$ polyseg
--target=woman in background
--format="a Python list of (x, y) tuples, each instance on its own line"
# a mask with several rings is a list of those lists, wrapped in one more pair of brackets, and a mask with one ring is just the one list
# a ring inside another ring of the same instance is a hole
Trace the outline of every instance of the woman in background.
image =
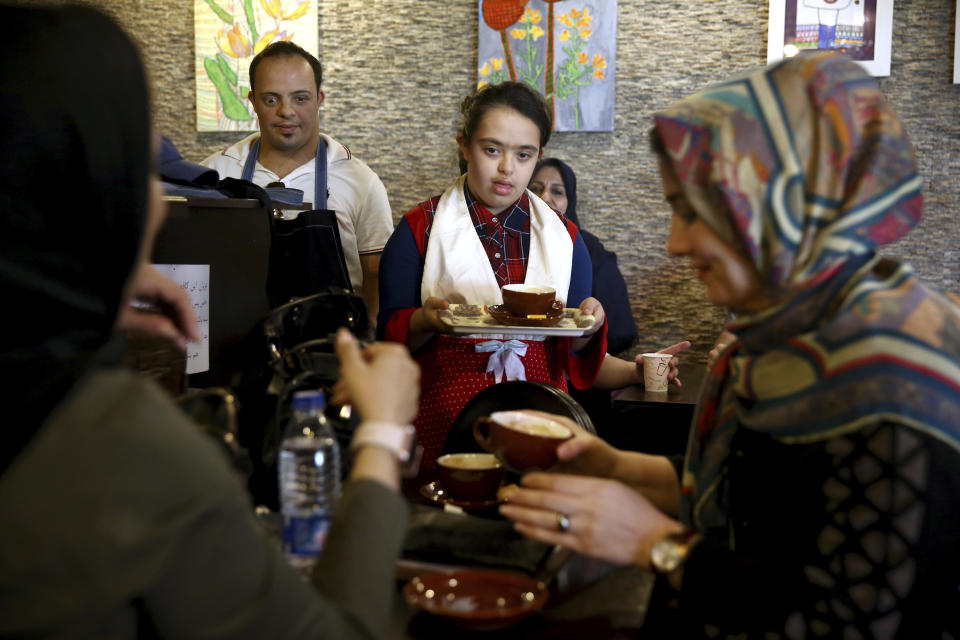
[(556, 158), (543, 158), (537, 165), (529, 185), (529, 190), (577, 226), (589, 253), (592, 265), (592, 295), (603, 305), (608, 325), (608, 352), (615, 355), (631, 348), (636, 341), (638, 333), (631, 306), (625, 281), (618, 267), (616, 254), (604, 248), (602, 242), (593, 234), (583, 229), (577, 214), (577, 192), (576, 175), (567, 164)]
[[(608, 348), (609, 354), (605, 359), (592, 387), (588, 389), (569, 388), (569, 394), (586, 409), (596, 427), (602, 430), (619, 428), (623, 417), (612, 410), (610, 390), (620, 389), (628, 385), (644, 383), (643, 359), (640, 354), (630, 361), (614, 356), (632, 347), (637, 338), (637, 330), (625, 281), (618, 267), (616, 254), (606, 249), (598, 238), (581, 227), (577, 214), (577, 186), (575, 173), (567, 164), (556, 158), (543, 158), (537, 165), (528, 189), (577, 226), (590, 254), (592, 266), (592, 293), (603, 305), (608, 325)], [(671, 359), (668, 379), (678, 387), (682, 384), (679, 378), (679, 357)], [(688, 340), (660, 350), (665, 353), (677, 354), (690, 346)]]
[[(544, 158), (539, 162), (529, 185), (530, 191), (541, 198), (551, 207), (577, 226), (590, 254), (593, 269), (592, 282), (593, 296), (599, 300), (603, 306), (608, 325), (608, 352), (615, 355), (630, 348), (635, 342), (638, 334), (625, 281), (618, 268), (616, 254), (606, 249), (598, 238), (581, 227), (576, 212), (577, 196), (576, 177), (572, 169), (564, 162), (556, 158)], [(617, 358), (605, 360), (594, 386), (598, 389), (618, 389), (630, 384), (643, 384), (642, 357), (637, 357), (634, 363)], [(680, 387), (678, 371), (679, 359), (673, 358), (670, 364), (669, 380)], [(687, 340), (659, 351), (665, 353), (676, 354), (691, 346)]]

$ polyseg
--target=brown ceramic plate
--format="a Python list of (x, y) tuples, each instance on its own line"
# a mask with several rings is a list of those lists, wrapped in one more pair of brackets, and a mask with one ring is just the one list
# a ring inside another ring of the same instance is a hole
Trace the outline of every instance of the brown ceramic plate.
[(491, 305), (487, 307), (488, 313), (499, 322), (508, 325), (519, 326), (542, 327), (547, 327), (557, 325), (565, 316), (564, 308), (560, 308), (549, 314), (544, 318), (530, 318), (522, 316), (514, 316), (507, 311), (500, 305)]
[(504, 628), (512, 625), (542, 608), (547, 601), (548, 595), (546, 584), (523, 574), (496, 570), (469, 569), (427, 574), (413, 578), (404, 588), (404, 595), (408, 603), (428, 613), (443, 617), (464, 628), (478, 630)]
[(459, 507), (465, 510), (482, 510), (495, 508), (498, 504), (497, 499), (474, 501), (457, 500), (448, 495), (439, 482), (435, 481), (423, 485), (420, 489), (420, 494), (432, 502), (438, 503), (439, 505), (448, 504)]

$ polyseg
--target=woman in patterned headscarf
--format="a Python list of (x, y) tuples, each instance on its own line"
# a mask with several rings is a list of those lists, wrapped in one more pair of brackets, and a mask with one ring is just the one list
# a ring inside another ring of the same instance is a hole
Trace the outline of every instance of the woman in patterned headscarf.
[(620, 452), (583, 435), (561, 447), (560, 456), (579, 471), (615, 478), (627, 484), (560, 474), (528, 476), (503, 510), (529, 535), (611, 559), (657, 569), (679, 602), (687, 634), (767, 632), (773, 637), (957, 637), (960, 521), (952, 505), (960, 486), (960, 311), (953, 303), (918, 280), (908, 265), (877, 255), (877, 248), (904, 236), (919, 220), (922, 202), (913, 149), (900, 122), (869, 76), (847, 58), (825, 52), (797, 57), (711, 87), (656, 114), (653, 137), (673, 218), (667, 250), (690, 259), (712, 302), (736, 311), (735, 339), (714, 363), (696, 413), (683, 469), (671, 475), (666, 459)]

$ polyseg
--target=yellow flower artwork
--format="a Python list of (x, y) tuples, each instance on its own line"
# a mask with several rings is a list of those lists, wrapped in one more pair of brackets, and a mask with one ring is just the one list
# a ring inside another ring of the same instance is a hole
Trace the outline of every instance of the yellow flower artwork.
[(251, 50), (245, 34), (238, 28), (240, 24), (236, 24), (231, 28), (224, 27), (217, 35), (217, 43), (223, 53), (235, 58), (240, 58), (249, 56)]
[(261, 0), (260, 4), (267, 13), (267, 14), (275, 19), (281, 17), (281, 4), (280, 0)]
[(195, 51), (197, 131), (251, 131), (257, 128), (255, 115), (247, 97), (249, 90), (248, 67), (253, 57), (271, 43), (281, 40), (292, 41), (316, 55), (318, 49), (318, 14), (315, 0), (194, 0)]
[(477, 84), (482, 87), (509, 80), (522, 81), (542, 93), (553, 116), (554, 129), (559, 131), (582, 130), (612, 130), (614, 113), (617, 0), (479, 0), (479, 40), (477, 64)]

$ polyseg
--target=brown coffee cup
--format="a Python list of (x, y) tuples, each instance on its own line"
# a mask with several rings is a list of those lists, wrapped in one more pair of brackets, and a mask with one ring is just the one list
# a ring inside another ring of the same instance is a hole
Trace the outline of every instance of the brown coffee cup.
[(501, 287), (501, 295), (504, 309), (513, 316), (522, 317), (533, 315), (551, 316), (563, 308), (562, 303), (556, 299), (556, 291), (552, 287), (521, 284), (508, 284)]
[(474, 437), (483, 448), (493, 454), (510, 470), (520, 473), (536, 469), (547, 469), (557, 462), (556, 450), (560, 443), (572, 437), (573, 433), (568, 427), (554, 420), (517, 411), (493, 412), (489, 417), (478, 418), (473, 425)]
[(496, 457), (488, 453), (456, 453), (444, 455), (437, 459), (438, 477), (441, 487), (452, 499), (467, 501), (486, 501), (495, 499), (504, 474), (504, 468)]

